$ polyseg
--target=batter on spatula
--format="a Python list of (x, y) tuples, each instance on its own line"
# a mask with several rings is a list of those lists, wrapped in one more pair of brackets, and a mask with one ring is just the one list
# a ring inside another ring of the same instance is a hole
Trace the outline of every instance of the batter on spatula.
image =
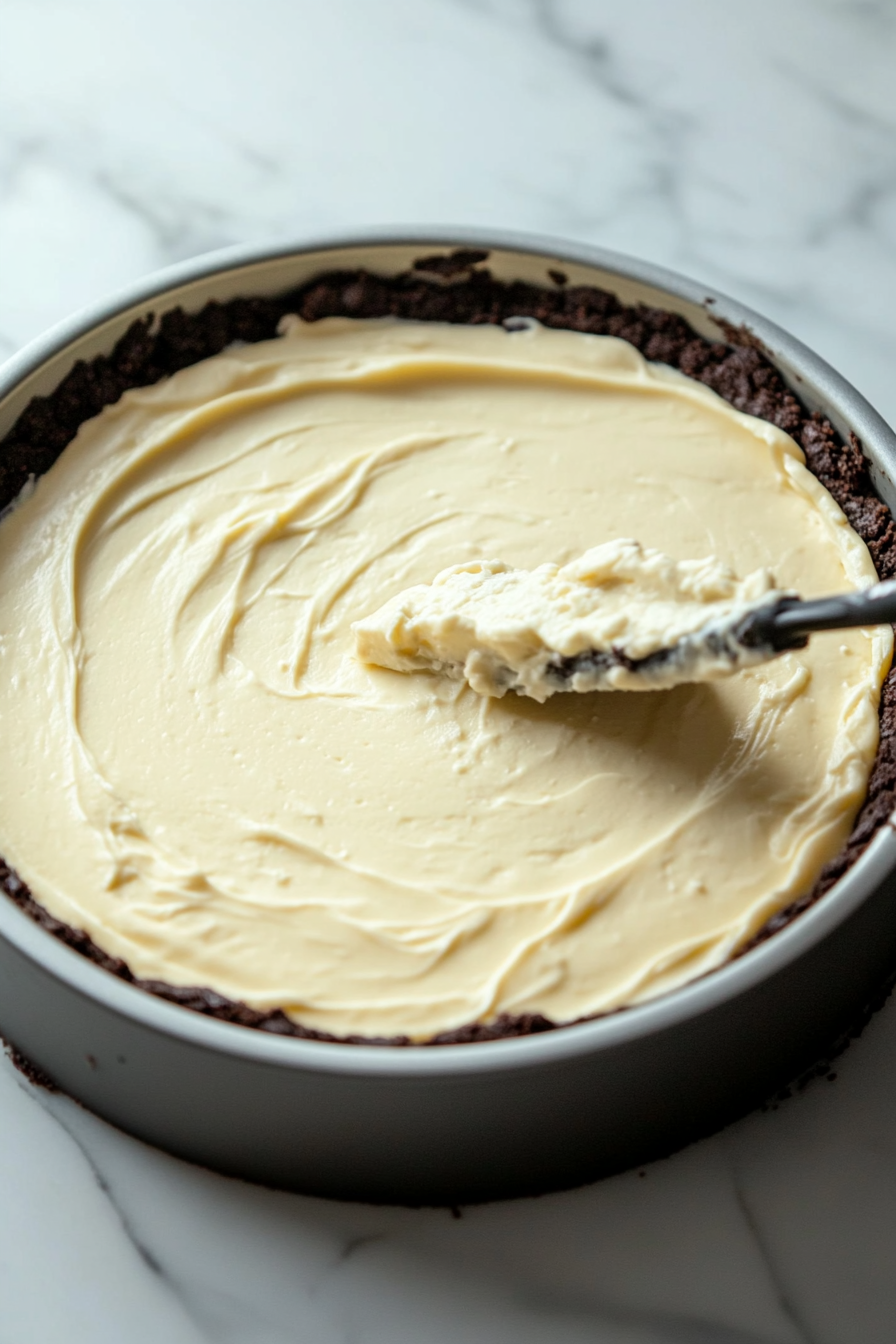
[(433, 671), (467, 683), (480, 695), (502, 697), (509, 689), (542, 703), (558, 691), (653, 690), (684, 683), (713, 680), (767, 659), (770, 650), (742, 642), (738, 635), (745, 618), (785, 597), (767, 568), (759, 569), (741, 579), (715, 557), (680, 562), (627, 538), (600, 544), (567, 565), (543, 564), (533, 570), (515, 568), (493, 559), (446, 568), (429, 584), (406, 589), (353, 627), (357, 653), (362, 660), (398, 671)]

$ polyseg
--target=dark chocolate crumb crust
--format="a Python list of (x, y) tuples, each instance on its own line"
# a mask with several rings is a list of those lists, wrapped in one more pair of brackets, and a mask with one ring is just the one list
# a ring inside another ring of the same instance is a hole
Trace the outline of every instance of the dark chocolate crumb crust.
[[(863, 449), (853, 434), (845, 444), (825, 417), (807, 411), (785, 384), (750, 332), (726, 329), (727, 343), (705, 340), (680, 316), (657, 308), (624, 306), (612, 293), (589, 286), (570, 285), (562, 271), (546, 272), (554, 287), (497, 280), (484, 265), (487, 252), (468, 249), (418, 259), (409, 272), (386, 278), (362, 270), (326, 272), (297, 289), (272, 298), (243, 298), (211, 303), (192, 315), (179, 308), (133, 322), (109, 355), (78, 362), (51, 395), (33, 398), (0, 445), (0, 510), (14, 499), (30, 478), (47, 472), (82, 424), (131, 388), (150, 385), (235, 343), (274, 338), (281, 317), (296, 313), (309, 322), (332, 316), (367, 318), (393, 316), (407, 319), (468, 324), (501, 324), (512, 318), (531, 317), (546, 326), (625, 338), (649, 360), (665, 363), (711, 388), (737, 409), (770, 422), (791, 435), (803, 448), (808, 466), (835, 499), (868, 547), (880, 578), (896, 576), (896, 523), (874, 491)], [(206, 1016), (279, 1035), (351, 1044), (403, 1046), (413, 1044), (408, 1038), (339, 1037), (301, 1026), (280, 1010), (259, 1011), (202, 986), (181, 986), (137, 978), (123, 960), (109, 956), (85, 933), (56, 919), (35, 900), (18, 875), (0, 858), (0, 889), (45, 930), (111, 974), (149, 993)], [(771, 918), (738, 955), (776, 933), (827, 892), (865, 849), (896, 807), (896, 668), (884, 682), (880, 710), (880, 744), (865, 800), (842, 853), (825, 866), (813, 890)], [(563, 1026), (539, 1014), (503, 1015), (490, 1024), (472, 1023), (430, 1038), (426, 1045), (469, 1043), (535, 1034)]]

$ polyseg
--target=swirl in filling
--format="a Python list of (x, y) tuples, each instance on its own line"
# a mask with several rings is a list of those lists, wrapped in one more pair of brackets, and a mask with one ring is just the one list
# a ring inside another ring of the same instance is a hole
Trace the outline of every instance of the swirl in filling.
[(288, 320), (284, 337), (223, 353), (149, 388), (129, 392), (91, 421), (0, 527), (0, 849), (47, 908), (147, 978), (207, 986), (261, 1009), (279, 1006), (304, 1024), (340, 1034), (427, 1036), (475, 1020), (532, 1010), (563, 1021), (651, 998), (721, 964), (773, 914), (808, 889), (848, 835), (877, 748), (877, 699), (890, 654), (889, 630), (815, 636), (807, 648), (717, 682), (646, 693), (480, 698), (463, 682), (372, 667), (356, 658), (351, 623), (451, 564), (499, 556), (511, 566), (561, 565), (612, 538), (635, 537), (680, 561), (713, 555), (742, 575), (767, 566), (779, 587), (810, 596), (861, 586), (876, 579), (868, 552), (788, 436), (614, 339), (560, 331), (331, 319), (310, 325)]

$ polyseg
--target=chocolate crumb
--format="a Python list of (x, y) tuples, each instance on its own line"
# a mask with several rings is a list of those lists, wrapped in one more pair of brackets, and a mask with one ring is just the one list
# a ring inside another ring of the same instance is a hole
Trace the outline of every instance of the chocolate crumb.
[[(193, 314), (177, 308), (133, 322), (109, 354), (79, 361), (51, 394), (33, 398), (0, 444), (0, 510), (14, 499), (29, 480), (47, 471), (84, 422), (118, 400), (125, 390), (150, 385), (237, 342), (249, 343), (275, 337), (279, 321), (290, 313), (312, 322), (329, 316), (396, 317), (421, 321), (500, 325), (511, 319), (532, 318), (547, 326), (626, 339), (650, 360), (670, 365), (712, 389), (737, 409), (766, 420), (790, 434), (804, 449), (807, 465), (843, 509), (856, 532), (865, 540), (881, 579), (896, 576), (896, 523), (875, 492), (861, 444), (853, 433), (844, 444), (827, 418), (805, 409), (767, 357), (755, 333), (715, 318), (728, 341), (711, 341), (699, 335), (680, 315), (646, 305), (626, 306), (612, 293), (589, 285), (571, 285), (562, 270), (547, 271), (556, 288), (497, 280), (484, 265), (488, 251), (458, 248), (449, 254), (421, 257), (405, 272), (388, 278), (364, 270), (330, 271), (282, 295), (212, 301)], [(57, 920), (36, 901), (18, 875), (0, 858), (0, 888), (37, 923), (88, 960), (138, 988), (187, 1009), (249, 1028), (301, 1039), (383, 1046), (411, 1046), (409, 1037), (336, 1036), (299, 1025), (279, 1009), (261, 1012), (203, 986), (179, 986), (135, 977), (125, 962), (103, 952), (87, 933)], [(825, 867), (814, 889), (768, 920), (738, 956), (779, 931), (826, 893), (865, 849), (896, 807), (896, 668), (884, 682), (880, 709), (881, 739), (864, 802), (843, 851)], [(540, 1014), (502, 1014), (492, 1023), (470, 1023), (421, 1043), (432, 1047), (511, 1038), (553, 1030), (560, 1025)], [(10, 1047), (12, 1062), (41, 1086), (56, 1086)], [(821, 1072), (828, 1074), (831, 1054)]]
[[(729, 343), (734, 346), (754, 348), (764, 353), (765, 347), (760, 338), (745, 324), (736, 325), (714, 314), (713, 319), (722, 331)], [(716, 302), (709, 298), (705, 301), (709, 304)]]
[(59, 1087), (49, 1075), (32, 1061), (17, 1048), (8, 1042), (3, 1041), (6, 1054), (15, 1068), (33, 1085), (54, 1093), (59, 1091)]
[(418, 259), (413, 264), (413, 270), (431, 277), (435, 277), (445, 280), (468, 277), (474, 266), (488, 259), (489, 252), (476, 249), (458, 249), (447, 255), (438, 254)]

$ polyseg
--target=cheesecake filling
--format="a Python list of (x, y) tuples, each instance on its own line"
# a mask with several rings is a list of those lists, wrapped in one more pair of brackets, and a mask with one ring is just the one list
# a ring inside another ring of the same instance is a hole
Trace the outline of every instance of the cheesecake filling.
[(329, 319), (311, 325), (288, 319), (281, 338), (228, 351), (124, 397), (90, 422), (0, 528), (0, 851), (54, 916), (82, 929), (142, 978), (200, 985), (335, 1034), (430, 1036), (468, 1022), (532, 1010), (562, 1022), (650, 998), (720, 965), (774, 913), (808, 890), (849, 834), (877, 747), (877, 700), (890, 655), (889, 630), (840, 632), (726, 679), (640, 694), (481, 697), (463, 680), (403, 675), (358, 658), (352, 625), (451, 565), (563, 566), (618, 538), (635, 537), (680, 563), (700, 556), (810, 598), (875, 582), (869, 552), (786, 435), (615, 339), (556, 330)]
[(646, 691), (717, 679), (768, 659), (772, 651), (737, 639), (740, 622), (781, 599), (767, 567), (740, 580), (714, 557), (677, 561), (632, 539), (618, 539), (595, 547), (565, 566), (546, 563), (531, 571), (510, 566), (499, 560), (477, 561), (444, 569), (429, 585), (417, 585), (388, 600), (378, 611), (354, 624), (356, 651), (367, 662), (407, 673), (426, 671), (465, 681), (479, 694), (500, 698), (510, 690), (542, 703), (555, 693), (618, 690)]

